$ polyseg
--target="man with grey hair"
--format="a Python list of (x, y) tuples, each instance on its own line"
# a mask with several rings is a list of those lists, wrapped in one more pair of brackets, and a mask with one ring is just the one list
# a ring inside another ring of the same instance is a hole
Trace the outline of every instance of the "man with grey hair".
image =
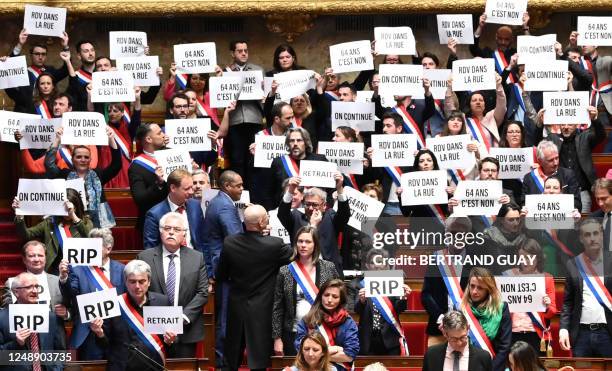
[(423, 371), (458, 371), (481, 370), (483, 371), (492, 370), (492, 362), (489, 353), (470, 344), (468, 335), (469, 327), (467, 320), (463, 313), (459, 311), (453, 310), (445, 314), (442, 321), (442, 329), (446, 342), (428, 348), (423, 360)]
[(524, 196), (530, 194), (542, 194), (544, 190), (544, 181), (549, 177), (553, 175), (558, 176), (561, 180), (564, 194), (570, 194), (574, 195), (574, 207), (580, 211), (582, 208), (580, 193), (580, 188), (577, 182), (576, 177), (573, 171), (559, 165), (559, 155), (557, 146), (553, 142), (546, 140), (542, 140), (538, 145), (536, 154), (539, 167), (533, 170), (524, 176), (522, 190), (522, 195), (521, 204), (524, 205)]

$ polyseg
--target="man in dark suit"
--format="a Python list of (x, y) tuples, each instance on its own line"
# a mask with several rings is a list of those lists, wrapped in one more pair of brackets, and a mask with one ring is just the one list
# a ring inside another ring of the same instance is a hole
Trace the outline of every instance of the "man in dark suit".
[(429, 347), (427, 350), (423, 360), (423, 371), (468, 371), (472, 370), (487, 371), (492, 370), (492, 363), (491, 358), (488, 352), (469, 344), (468, 331), (468, 324), (466, 319), (462, 312), (458, 311), (450, 311), (444, 315), (442, 322), (443, 331), (446, 342)]
[(164, 215), (160, 221), (161, 244), (157, 247), (145, 250), (138, 254), (138, 259), (143, 260), (151, 266), (152, 272), (150, 291), (166, 295), (171, 306), (183, 306), (184, 333), (178, 336), (177, 342), (169, 349), (168, 356), (172, 358), (195, 358), (196, 344), (204, 338), (204, 330), (203, 307), (206, 303), (208, 298), (208, 277), (202, 253), (189, 248), (182, 248), (187, 230), (186, 222), (181, 214), (175, 212), (171, 212)]
[(128, 170), (128, 175), (132, 197), (138, 208), (139, 212), (137, 226), (138, 230), (143, 230), (144, 219), (146, 212), (155, 205), (164, 200), (168, 193), (168, 186), (163, 177), (163, 170), (158, 166), (154, 156), (154, 151), (163, 149), (168, 142), (168, 138), (157, 124), (153, 123), (144, 123), (137, 129), (135, 137), (136, 142), (140, 144), (143, 152), (133, 160)]
[[(55, 313), (49, 311), (49, 331), (46, 333), (37, 333), (27, 328), (21, 328), (15, 333), (9, 333), (9, 309), (0, 310), (0, 351), (10, 350), (17, 351), (38, 351), (65, 350), (65, 343), (62, 339), (60, 334)], [(20, 274), (13, 280), (11, 289), (17, 300), (16, 304), (37, 304), (39, 300), (38, 294), (40, 289), (37, 278), (33, 273), (25, 272)], [(63, 370), (63, 364), (47, 365), (43, 366), (38, 362), (34, 362), (30, 365), (20, 365), (0, 366), (0, 370), (9, 370), (26, 371), (37, 370), (58, 371)]]
[(155, 247), (159, 245), (160, 234), (159, 229), (159, 221), (163, 215), (171, 211), (180, 213), (184, 218), (187, 223), (188, 233), (186, 235), (186, 246), (197, 250), (204, 253), (204, 245), (199, 232), (203, 230), (204, 218), (200, 202), (192, 198), (194, 192), (193, 183), (193, 179), (190, 173), (183, 169), (176, 169), (168, 177), (166, 182), (169, 187), (169, 193), (167, 198), (156, 205), (147, 212), (144, 225), (144, 248), (146, 249)]
[[(609, 257), (610, 253), (603, 250), (603, 231), (600, 222), (592, 218), (587, 218), (581, 222), (579, 229), (579, 239), (584, 249), (584, 252), (566, 263), (568, 273), (566, 277), (563, 305), (560, 321), (559, 342), (563, 350), (572, 350), (575, 357), (612, 357), (612, 308), (608, 299), (612, 290), (612, 263)], [(583, 267), (583, 272), (587, 272), (584, 276), (578, 267)], [(596, 295), (592, 288), (598, 288)], [(585, 284), (588, 278), (589, 284)], [(595, 273), (599, 278), (595, 277)]]
[(102, 266), (98, 267), (76, 266), (69, 266), (67, 260), (62, 260), (59, 267), (60, 273), (59, 281), (62, 294), (67, 298), (71, 300), (74, 314), (72, 332), (68, 348), (77, 349), (79, 360), (95, 360), (106, 359), (106, 352), (96, 343), (95, 336), (91, 332), (88, 323), (81, 323), (80, 314), (77, 307), (76, 296), (114, 287), (119, 295), (125, 293), (125, 284), (123, 272), (124, 264), (110, 258), (110, 253), (114, 245), (114, 240), (111, 230), (106, 228), (92, 229), (89, 234), (89, 238), (102, 238), (103, 242), (102, 255)]
[(249, 369), (265, 369), (270, 366), (270, 358), (272, 347), (272, 320), (271, 316), (276, 277), (281, 266), (288, 264), (293, 253), (293, 249), (279, 238), (263, 235), (269, 221), (266, 209), (259, 205), (251, 205), (245, 211), (244, 221), (246, 232), (226, 237), (219, 262), (217, 277), (220, 282), (231, 282), (231, 295), (229, 299), (225, 354), (228, 370), (237, 370), (240, 365), (245, 344), (247, 349)]
[(604, 238), (603, 246), (605, 251), (611, 251), (610, 248), (612, 240), (611, 232), (612, 228), (612, 180), (604, 178), (599, 178), (594, 183), (591, 189), (594, 197), (595, 202), (599, 208), (599, 209), (590, 214), (591, 217), (594, 217), (601, 221), (603, 226)]

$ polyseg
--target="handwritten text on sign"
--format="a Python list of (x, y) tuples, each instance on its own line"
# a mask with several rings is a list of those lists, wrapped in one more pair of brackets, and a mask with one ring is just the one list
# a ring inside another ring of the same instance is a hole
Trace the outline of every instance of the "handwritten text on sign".
[(403, 277), (403, 271), (399, 270), (394, 271), (368, 271), (364, 272), (364, 278), (365, 296), (368, 297), (392, 296), (396, 297), (400, 297), (404, 296), (404, 290), (403, 286), (404, 282)]
[(131, 73), (116, 71), (105, 71), (103, 72), (94, 72), (92, 76), (92, 91), (91, 96), (92, 102), (98, 103), (105, 102), (135, 102), (134, 81)]
[(567, 77), (568, 69), (568, 61), (558, 60), (550, 60), (552, 61), (538, 62), (530, 62), (525, 65), (525, 74), (527, 78), (524, 87), (526, 91), (565, 91), (568, 87)]
[(145, 32), (123, 31), (111, 31), (109, 34), (109, 40), (110, 58), (114, 60), (119, 58), (138, 57), (144, 55), (144, 50), (147, 45), (147, 35)]
[(526, 226), (531, 229), (569, 229), (574, 227), (574, 221), (572, 214), (574, 207), (574, 196), (571, 194), (541, 194), (539, 195), (525, 195), (525, 208), (527, 209)]
[(380, 54), (407, 55), (415, 55), (416, 51), (415, 38), (410, 27), (374, 27), (375, 41), (375, 51)]
[(27, 118), (22, 118), (20, 121), (20, 133), (24, 136), (19, 142), (21, 150), (26, 149), (48, 149), (55, 138), (55, 131), (61, 126), (61, 118), (53, 119)]
[(18, 56), (16, 57), (7, 58), (4, 62), (0, 61), (0, 89), (5, 89), (14, 87), (27, 86), (29, 85), (29, 79), (27, 69), (27, 65), (25, 56)]
[(99, 145), (104, 146), (109, 144), (109, 138), (106, 132), (107, 126), (103, 115), (97, 112), (65, 112), (62, 116), (62, 126), (64, 130), (61, 140), (62, 144), (71, 145)]
[(143, 306), (144, 333), (149, 334), (163, 334), (168, 331), (178, 334), (183, 334), (183, 306)]
[(373, 57), (371, 51), (370, 40), (363, 40), (361, 41), (349, 42), (330, 46), (330, 56), (331, 66), (335, 74), (336, 73), (341, 73), (358, 71), (371, 70), (373, 69)]
[(82, 323), (88, 323), (97, 318), (105, 319), (119, 316), (121, 315), (118, 300), (116, 288), (112, 288), (105, 290), (97, 291), (90, 293), (76, 296), (80, 316)]
[(488, 90), (494, 90), (496, 87), (496, 80), (494, 64), (494, 60), (491, 58), (484, 58), (480, 59), (455, 60), (452, 64), (452, 72), (453, 80), (452, 85), (453, 91), (465, 91)]
[(491, 23), (513, 25), (517, 26), (522, 24), (523, 15), (526, 11), (527, 7), (527, 0), (486, 0), (485, 13), (487, 17), (486, 22)]
[(349, 102), (331, 101), (332, 115), (332, 130), (334, 130), (340, 126), (348, 126), (359, 131), (375, 131), (375, 103), (365, 103)]
[(192, 168), (192, 161), (187, 150), (179, 149), (156, 150), (154, 154), (159, 166), (163, 169), (164, 177), (164, 181), (168, 177), (170, 173), (177, 169), (184, 169), (191, 172)]
[(335, 162), (338, 167), (338, 170), (344, 174), (363, 174), (363, 163), (364, 143), (334, 142), (319, 142), (318, 147), (318, 153), (325, 155), (328, 160)]
[(183, 119), (165, 120), (165, 129), (170, 141), (168, 145), (171, 148), (178, 148), (189, 151), (211, 151), (211, 140), (207, 137), (207, 133), (211, 130), (210, 118), (202, 118), (200, 119)]
[(17, 112), (7, 111), (0, 110), (0, 140), (4, 142), (17, 143), (17, 141), (14, 136), (15, 131), (20, 129), (22, 119), (32, 119), (36, 120), (41, 119), (39, 115), (21, 113)]
[(467, 150), (467, 146), (471, 141), (471, 137), (467, 134), (433, 138), (427, 138), (427, 147), (433, 151), (437, 158), (439, 167), (445, 169), (469, 169), (475, 165), (475, 160), (474, 155)]
[(609, 16), (605, 17), (597, 17), (577, 16), (577, 33), (578, 31), (577, 45), (594, 46), (612, 46), (612, 17)]
[(142, 57), (120, 58), (116, 60), (117, 70), (125, 72), (131, 73), (134, 80), (134, 84), (141, 87), (150, 86), (160, 86), (160, 81), (157, 73), (157, 69), (159, 66), (159, 56), (140, 56)]
[(259, 135), (255, 135), (255, 145), (254, 166), (261, 168), (270, 168), (271, 165), (274, 158), (287, 154), (287, 149), (285, 143), (285, 136)]
[(401, 174), (401, 186), (403, 190), (401, 197), (401, 205), (409, 205), (447, 204), (448, 200), (446, 191), (447, 183), (447, 172), (444, 170), (436, 170), (434, 171), (418, 171)]
[(508, 303), (510, 312), (514, 313), (523, 312), (544, 312), (546, 309), (543, 303), (543, 297), (546, 293), (545, 288), (545, 276), (495, 276), (496, 284), (502, 296), (502, 300)]
[(289, 102), (291, 98), (301, 95), (310, 89), (315, 87), (315, 75), (314, 71), (308, 70), (297, 70), (295, 71), (282, 72), (274, 75), (274, 81), (276, 81), (278, 85), (278, 89), (277, 91), (283, 101)]
[(214, 72), (215, 66), (217, 65), (216, 50), (215, 42), (206, 42), (204, 43), (195, 43), (174, 45), (174, 59), (179, 73), (185, 73), (189, 74), (198, 73), (207, 73)]
[(344, 194), (348, 197), (350, 208), (350, 217), (348, 225), (358, 230), (363, 231), (370, 230), (361, 228), (365, 224), (375, 223), (377, 219), (383, 211), (385, 204), (364, 194), (358, 190), (356, 190), (351, 187), (344, 187)]
[(533, 147), (519, 148), (511, 148), (491, 147), (490, 150), (489, 155), (497, 159), (500, 164), (499, 168), (498, 179), (522, 179), (526, 174), (530, 172), (534, 162), (533, 155)]
[(458, 201), (458, 205), (453, 209), (453, 213), (464, 216), (479, 215), (491, 216), (497, 214), (501, 206), (499, 199), (502, 195), (502, 182), (499, 180), (489, 180), (485, 181), (479, 180), (465, 180), (458, 183), (454, 196)]
[(19, 179), (17, 195), (19, 202), (19, 208), (15, 210), (16, 215), (50, 215), (59, 216), (67, 214), (64, 204), (66, 200), (66, 181), (63, 179), (23, 179)]
[(417, 138), (415, 134), (395, 134), (391, 135), (385, 134), (381, 134), (377, 135), (372, 135), (371, 138), (373, 151), (372, 156), (372, 167), (399, 166), (409, 166), (413, 165), (414, 159), (414, 153), (417, 149)]
[(586, 91), (569, 91), (565, 92), (543, 92), (544, 122), (545, 125), (561, 124), (590, 124), (590, 119), (588, 111), (589, 101), (589, 93)]
[(452, 38), (457, 41), (458, 44), (474, 44), (472, 18), (472, 14), (445, 14), (443, 15), (437, 15), (437, 21), (440, 44), (447, 44), (449, 39)]
[(9, 304), (9, 333), (16, 333), (18, 330), (26, 328), (38, 333), (49, 333), (49, 304)]
[(299, 175), (302, 180), (300, 184), (302, 186), (309, 187), (335, 188), (336, 183), (334, 176), (337, 171), (337, 166), (334, 162), (316, 161), (302, 160), (300, 163), (300, 168)]
[(102, 254), (103, 242), (101, 238), (67, 238), (63, 243), (63, 257), (67, 260), (70, 265), (75, 266), (83, 265), (86, 266), (102, 266)]
[(62, 37), (65, 30), (66, 12), (66, 8), (60, 8), (40, 6), (26, 4), (25, 7), (23, 27), (30, 35), (37, 35), (58, 37)]

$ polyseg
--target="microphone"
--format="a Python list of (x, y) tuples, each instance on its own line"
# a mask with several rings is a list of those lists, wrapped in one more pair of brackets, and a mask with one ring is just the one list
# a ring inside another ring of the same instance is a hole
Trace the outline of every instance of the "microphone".
[(159, 370), (167, 371), (168, 369), (163, 365), (148, 356), (132, 343), (124, 342), (123, 344), (129, 349), (136, 353), (139, 357), (144, 360), (151, 365), (155, 366), (156, 369), (161, 369)]

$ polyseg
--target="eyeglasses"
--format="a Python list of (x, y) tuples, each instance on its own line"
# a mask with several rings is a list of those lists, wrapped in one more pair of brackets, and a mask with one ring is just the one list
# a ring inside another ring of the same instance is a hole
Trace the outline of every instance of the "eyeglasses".
[(459, 337), (448, 337), (448, 341), (454, 343), (462, 342), (466, 342), (468, 340), (468, 336), (466, 335)]
[(316, 208), (320, 206), (322, 204), (320, 203), (310, 202), (306, 202), (304, 203), (305, 207), (309, 207)]
[(186, 229), (181, 227), (169, 226), (163, 226), (161, 229), (166, 232), (175, 231), (173, 232), (179, 233), (185, 231)]
[(188, 109), (189, 107), (189, 105), (174, 105), (174, 108), (179, 109)]
[(14, 288), (17, 289), (25, 289), (29, 291), (35, 290), (40, 293), (40, 291), (41, 293), (43, 288), (41, 285), (35, 284), (33, 285), (25, 286), (21, 286)]

